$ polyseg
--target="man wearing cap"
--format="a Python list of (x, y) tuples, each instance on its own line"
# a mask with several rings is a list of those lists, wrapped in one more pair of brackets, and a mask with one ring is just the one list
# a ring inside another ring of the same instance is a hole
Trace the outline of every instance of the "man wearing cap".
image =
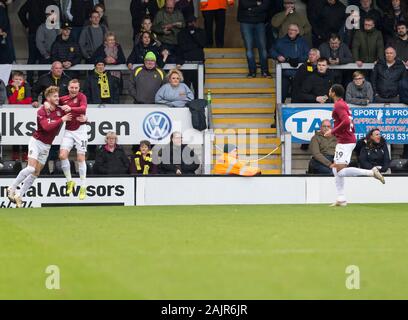
[(272, 27), (279, 29), (279, 38), (280, 38), (286, 35), (289, 25), (295, 23), (299, 26), (299, 35), (302, 36), (309, 35), (311, 32), (311, 27), (307, 18), (305, 14), (297, 11), (295, 6), (296, 4), (296, 0), (284, 0), (284, 10), (278, 13), (272, 17)]
[(119, 79), (115, 77), (113, 77), (110, 73), (105, 71), (105, 63), (103, 58), (98, 58), (95, 62), (95, 67), (94, 72), (90, 73), (86, 81), (85, 90), (84, 92), (87, 98), (89, 104), (115, 104), (119, 103), (120, 88)]
[(236, 146), (232, 144), (225, 144), (224, 147), (223, 154), (217, 161), (214, 168), (214, 174), (227, 175), (252, 176), (262, 174), (259, 168), (246, 165), (244, 161), (238, 161), (238, 150)]
[[(71, 36), (71, 30), (72, 28), (70, 22), (64, 22), (61, 27), (61, 34), (56, 39), (51, 48), (51, 58), (52, 62), (57, 61), (61, 61), (64, 69), (68, 69), (77, 64), (81, 62), (81, 51), (79, 45)], [(72, 78), (76, 78), (79, 72), (70, 71), (66, 73)]]
[(132, 72), (130, 76), (130, 80), (129, 93), (134, 99), (134, 104), (154, 104), (156, 92), (160, 89), (164, 79), (164, 73), (161, 69), (156, 66), (156, 55), (150, 51), (146, 53), (144, 60), (144, 65), (137, 68)]

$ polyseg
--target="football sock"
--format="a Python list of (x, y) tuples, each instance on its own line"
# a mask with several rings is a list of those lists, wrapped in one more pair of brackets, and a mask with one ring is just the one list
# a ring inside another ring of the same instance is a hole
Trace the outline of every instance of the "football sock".
[(344, 188), (344, 177), (339, 176), (336, 168), (333, 168), (332, 170), (334, 174), (335, 179), (336, 193), (336, 201), (342, 202), (346, 201), (345, 193)]
[(20, 192), (20, 196), (24, 196), (27, 191), (32, 185), (37, 177), (32, 174), (30, 174), (23, 182), (22, 188), (21, 188)]
[(86, 177), (87, 169), (86, 162), (84, 161), (78, 163), (78, 166), (80, 178), (80, 186), (84, 186), (86, 183)]
[(65, 160), (61, 160), (61, 168), (67, 180), (67, 181), (71, 181), (72, 179), (70, 167), (70, 161), (67, 159), (63, 159)]
[(338, 172), (338, 175), (341, 177), (347, 177), (366, 176), (373, 177), (374, 175), (373, 171), (371, 170), (362, 169), (353, 167), (347, 167)]
[(20, 184), (20, 183), (24, 181), (27, 177), (35, 172), (35, 168), (31, 166), (27, 166), (27, 167), (20, 171), (20, 172), (12, 184), (11, 187), (14, 191)]

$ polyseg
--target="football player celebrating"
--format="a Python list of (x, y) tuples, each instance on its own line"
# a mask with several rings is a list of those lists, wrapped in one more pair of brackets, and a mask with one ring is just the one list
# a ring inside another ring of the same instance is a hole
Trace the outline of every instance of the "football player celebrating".
[(86, 123), (78, 120), (85, 116), (87, 107), (87, 99), (85, 95), (79, 91), (80, 89), (80, 82), (76, 79), (74, 79), (69, 82), (68, 88), (69, 94), (60, 98), (60, 108), (66, 113), (72, 113), (72, 120), (66, 123), (64, 135), (61, 144), (59, 157), (61, 161), (61, 168), (67, 180), (67, 195), (71, 194), (76, 183), (72, 179), (69, 159), (68, 161), (69, 154), (74, 145), (76, 149), (80, 180), (80, 186), (79, 199), (83, 201), (86, 197), (86, 166), (85, 157), (87, 150), (87, 132)]
[[(42, 106), (37, 112), (37, 129), (30, 138), (28, 150), (28, 163), (27, 167), (20, 171), (18, 175), (10, 187), (8, 188), (7, 193), (9, 200), (15, 203), (17, 208), (22, 208), (22, 198), (34, 182), (39, 175), (47, 160), (52, 143), (54, 139), (58, 134), (63, 123), (71, 120), (73, 116), (69, 113), (65, 114), (58, 108), (59, 102), (59, 88), (55, 86), (51, 86), (45, 90), (45, 97), (49, 107)], [(17, 187), (22, 183), (22, 185), (19, 191), (17, 191)]]
[(369, 176), (379, 180), (384, 184), (385, 182), (384, 178), (375, 166), (372, 170), (360, 169), (361, 168), (348, 167), (351, 159), (352, 153), (356, 144), (355, 130), (352, 118), (352, 114), (350, 109), (346, 102), (343, 99), (344, 93), (344, 89), (340, 84), (335, 84), (330, 88), (329, 93), (330, 98), (334, 101), (334, 107), (332, 113), (332, 117), (334, 121), (334, 128), (327, 131), (323, 136), (329, 136), (334, 135), (337, 139), (337, 144), (335, 150), (334, 162), (331, 165), (335, 178), (335, 182), (337, 194), (336, 202), (331, 205), (334, 206), (347, 206), (344, 189), (344, 177), (365, 176)]

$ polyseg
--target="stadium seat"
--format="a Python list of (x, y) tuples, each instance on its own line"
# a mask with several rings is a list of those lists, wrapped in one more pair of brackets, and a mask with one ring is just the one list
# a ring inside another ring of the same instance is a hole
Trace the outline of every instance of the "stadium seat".
[(408, 159), (394, 159), (393, 161), (392, 159), (390, 165), (391, 173), (407, 173), (408, 171)]
[(87, 167), (87, 175), (91, 175), (94, 174), (94, 169), (95, 161), (93, 160), (88, 160), (86, 161)]
[(0, 175), (16, 175), (22, 169), (22, 165), (20, 161), (13, 161), (9, 160), (3, 162), (3, 167), (0, 171)]

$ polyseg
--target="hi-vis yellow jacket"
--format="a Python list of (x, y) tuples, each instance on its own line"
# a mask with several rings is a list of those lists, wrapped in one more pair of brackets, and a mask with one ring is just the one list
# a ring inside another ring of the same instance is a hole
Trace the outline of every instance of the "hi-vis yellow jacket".
[(214, 174), (227, 175), (253, 176), (261, 173), (260, 168), (253, 167), (246, 165), (242, 162), (238, 161), (238, 159), (231, 156), (227, 153), (224, 153), (217, 161), (214, 168)]

